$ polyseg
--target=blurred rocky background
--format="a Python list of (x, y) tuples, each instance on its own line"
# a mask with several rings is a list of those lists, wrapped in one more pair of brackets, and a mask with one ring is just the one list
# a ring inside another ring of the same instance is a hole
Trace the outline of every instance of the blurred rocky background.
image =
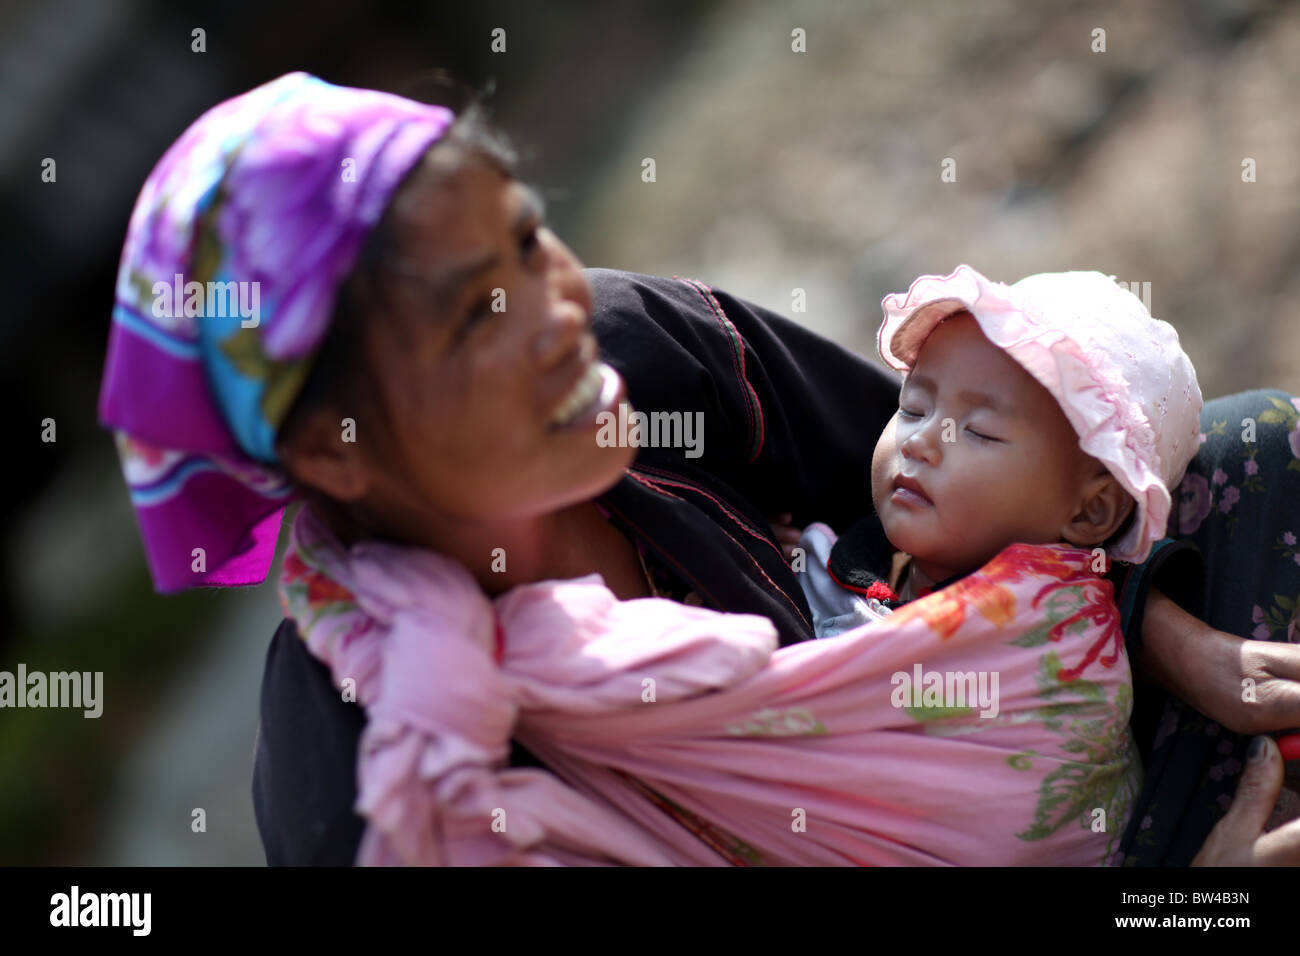
[[(152, 593), (111, 441), (94, 420), (117, 259), (134, 197), (153, 163), (188, 123), (213, 104), (290, 70), (307, 69), (333, 82), (420, 94), (431, 70), (444, 67), (473, 89), (494, 89), (490, 107), (525, 155), (524, 175), (544, 188), (556, 229), (588, 264), (697, 277), (803, 321), (857, 349), (872, 350), (881, 297), (964, 261), (1005, 282), (1046, 269), (1097, 269), (1148, 287), (1152, 312), (1178, 327), (1208, 397), (1262, 385), (1300, 391), (1300, 6), (1269, 0), (1090, 2), (882, 0), (414, 3), (323, 0), (255, 3), (35, 0), (0, 7), (0, 393), (17, 436), (0, 553), (0, 669), (104, 671), (104, 714), (92, 721), (76, 711), (0, 709), (0, 863), (262, 864), (249, 793), (262, 660), (280, 614), (273, 586), (163, 598)], [(57, 160), (57, 182), (41, 182), (43, 158)], [(57, 442), (41, 442), (43, 418), (57, 421)], [(506, 52), (491, 52), (491, 31), (506, 30)], [(206, 832), (191, 831), (193, 809), (205, 809)], [(642, 181), (643, 159), (655, 159), (655, 182)], [(806, 312), (793, 312), (793, 289), (805, 290)], [(206, 52), (193, 52), (193, 29), (204, 29)]]

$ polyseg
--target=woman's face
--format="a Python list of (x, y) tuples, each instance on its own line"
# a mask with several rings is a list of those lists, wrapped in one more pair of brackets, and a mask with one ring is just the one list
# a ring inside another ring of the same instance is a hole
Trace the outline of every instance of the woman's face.
[(408, 522), (449, 521), (465, 526), (532, 518), (598, 495), (618, 480), (636, 449), (599, 446), (597, 413), (614, 410), (625, 397), (625, 387), (613, 370), (601, 363), (589, 324), (591, 293), (579, 260), (542, 222), (540, 204), (526, 188), (483, 161), (459, 161), (435, 148), (394, 200), (399, 270), (385, 273), (397, 312), (369, 322), (369, 363), (389, 426), (389, 445), (398, 462), (369, 465), (367, 510), (409, 534)]

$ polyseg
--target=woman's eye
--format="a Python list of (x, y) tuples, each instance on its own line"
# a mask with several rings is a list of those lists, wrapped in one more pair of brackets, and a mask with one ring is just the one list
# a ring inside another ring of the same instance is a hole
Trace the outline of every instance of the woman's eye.
[(491, 306), (493, 302), (489, 297), (479, 301), (470, 308), (466, 317), (458, 327), (458, 337), (462, 337), (476, 326), (493, 314)]
[(531, 229), (520, 239), (519, 246), (522, 255), (525, 260), (529, 259), (541, 248), (539, 232), (542, 227), (539, 223)]

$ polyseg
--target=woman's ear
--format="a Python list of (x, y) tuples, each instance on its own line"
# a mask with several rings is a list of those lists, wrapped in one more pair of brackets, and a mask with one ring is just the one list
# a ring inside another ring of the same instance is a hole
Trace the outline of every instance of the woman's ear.
[(1061, 530), (1062, 539), (1077, 546), (1089, 547), (1101, 544), (1111, 538), (1123, 525), (1135, 507), (1134, 499), (1111, 474), (1103, 468), (1101, 473), (1086, 480), (1083, 486), (1081, 500), (1077, 511)]
[(348, 439), (347, 427), (332, 408), (319, 408), (293, 424), (292, 435), (277, 440), (276, 450), (283, 467), (294, 481), (316, 489), (335, 501), (348, 503), (359, 501), (370, 491), (371, 476), (364, 456), (354, 441)]

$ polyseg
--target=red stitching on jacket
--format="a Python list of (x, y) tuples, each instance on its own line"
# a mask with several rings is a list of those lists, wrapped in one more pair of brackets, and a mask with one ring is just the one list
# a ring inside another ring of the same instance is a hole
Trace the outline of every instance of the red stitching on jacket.
[[(786, 600), (791, 607), (808, 628), (812, 631), (812, 626), (799, 608), (786, 592), (775, 583), (756, 560), (743, 545), (719, 526), (719, 530), (746, 555), (759, 573), (768, 583), (776, 593)], [(655, 491), (685, 503), (684, 499), (660, 487), (651, 479), (637, 474), (629, 469), (628, 474), (635, 480)]]
[[(721, 602), (678, 562), (672, 557), (662, 552), (656, 552), (659, 557), (672, 565), (678, 574), (690, 584), (694, 590), (716, 606), (721, 606)], [(649, 541), (649, 536), (633, 521), (623, 512), (613, 505), (606, 502), (605, 507), (615, 514), (645, 540)]]
[[(745, 404), (751, 445), (750, 462), (756, 461), (766, 438), (761, 404), (754, 389), (748, 381), (745, 367), (744, 340), (713, 294), (711, 288), (697, 280), (689, 279), (681, 279), (698, 293), (723, 325), (728, 334), (732, 339), (733, 353), (732, 357), (733, 367), (744, 390), (748, 397)], [(757, 435), (755, 435), (755, 418), (757, 418)]]
[(657, 480), (669, 485), (688, 488), (708, 498), (751, 536), (768, 545), (784, 560), (784, 555), (774, 542), (757, 531), (741, 516), (734, 512), (722, 501), (715, 497), (701, 486), (679, 475), (649, 466), (638, 464), (635, 470), (654, 473)]

